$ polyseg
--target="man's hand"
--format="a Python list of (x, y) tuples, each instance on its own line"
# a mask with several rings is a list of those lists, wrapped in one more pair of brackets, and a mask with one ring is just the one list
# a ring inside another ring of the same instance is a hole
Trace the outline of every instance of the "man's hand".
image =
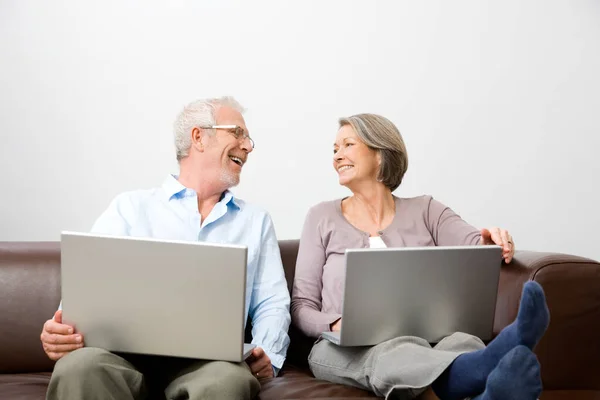
[(259, 379), (270, 378), (274, 377), (274, 373), (270, 358), (267, 355), (261, 347), (254, 348), (250, 357), (246, 361), (248, 364), (253, 375)]
[(510, 263), (514, 255), (515, 248), (513, 240), (511, 235), (506, 230), (495, 227), (489, 229), (485, 229), (485, 228), (481, 230), (481, 237), (480, 244), (485, 245), (498, 245), (502, 247), (503, 253), (503, 257), (506, 263)]
[(331, 331), (333, 332), (342, 330), (341, 329), (342, 319), (340, 318), (332, 324), (331, 325)]
[(58, 310), (55, 314), (53, 319), (47, 320), (44, 325), (40, 338), (45, 352), (51, 360), (56, 361), (71, 352), (84, 346), (83, 338), (81, 334), (75, 333), (74, 327), (62, 323), (62, 310)]

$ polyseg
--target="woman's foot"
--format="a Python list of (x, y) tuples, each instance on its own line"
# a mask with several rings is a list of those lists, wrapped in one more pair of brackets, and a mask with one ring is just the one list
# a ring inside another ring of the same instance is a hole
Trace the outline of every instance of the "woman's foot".
[(524, 285), (517, 319), (511, 324), (502, 330), (498, 336), (484, 349), (460, 355), (433, 384), (432, 388), (440, 399), (447, 400), (459, 400), (483, 392), (488, 377), (505, 355), (517, 346), (523, 346), (532, 351), (545, 332), (549, 324), (549, 312), (542, 287), (534, 281), (529, 281)]
[(522, 346), (518, 346), (504, 356), (498, 365), (488, 377), (485, 390), (482, 394), (472, 399), (475, 400), (537, 400), (542, 391), (542, 385), (540, 373), (540, 367), (537, 358), (528, 347)]

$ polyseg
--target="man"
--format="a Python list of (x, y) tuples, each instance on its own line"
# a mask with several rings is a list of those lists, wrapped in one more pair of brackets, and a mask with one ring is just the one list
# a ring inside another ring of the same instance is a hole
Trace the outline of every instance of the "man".
[[(196, 101), (186, 106), (174, 123), (175, 142), (180, 171), (179, 176), (168, 176), (161, 188), (123, 193), (115, 198), (109, 207), (93, 225), (93, 233), (194, 241), (221, 242), (248, 245), (247, 279), (249, 290), (246, 296), (246, 313), (252, 320), (253, 344), (257, 345), (247, 363), (184, 360), (176, 358), (114, 354), (102, 349), (84, 347), (85, 338), (72, 327), (62, 323), (62, 310), (58, 310), (53, 318), (45, 323), (41, 336), (44, 349), (50, 358), (57, 361), (47, 393), (47, 399), (143, 399), (149, 394), (164, 392), (168, 399), (232, 398), (243, 399), (255, 397), (260, 388), (258, 379), (272, 377), (282, 368), (289, 343), (288, 330), (290, 322), (289, 305), (290, 301), (273, 224), (267, 213), (236, 198), (228, 189), (238, 184), (241, 171), (254, 147), (242, 116), (243, 108), (231, 97)], [(166, 340), (170, 340), (169, 332), (178, 328), (161, 326), (161, 320), (156, 320), (156, 329), (164, 329)]]

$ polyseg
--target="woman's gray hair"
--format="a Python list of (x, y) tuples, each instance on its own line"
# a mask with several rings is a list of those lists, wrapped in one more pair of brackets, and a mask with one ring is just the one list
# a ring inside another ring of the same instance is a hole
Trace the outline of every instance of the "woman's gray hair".
[(177, 160), (178, 162), (189, 155), (189, 150), (192, 144), (191, 137), (191, 132), (193, 128), (198, 127), (215, 125), (215, 115), (217, 110), (221, 107), (229, 107), (243, 114), (245, 110), (233, 97), (226, 96), (224, 97), (197, 100), (188, 104), (179, 114), (174, 123), (174, 137)]
[(379, 115), (365, 113), (339, 119), (340, 128), (344, 126), (349, 125), (353, 128), (361, 140), (370, 148), (379, 152), (381, 159), (380, 169), (378, 173), (377, 180), (381, 182), (392, 191), (399, 187), (406, 172), (408, 167), (408, 157), (405, 144), (401, 135), (397, 128), (391, 121), (384, 117)]

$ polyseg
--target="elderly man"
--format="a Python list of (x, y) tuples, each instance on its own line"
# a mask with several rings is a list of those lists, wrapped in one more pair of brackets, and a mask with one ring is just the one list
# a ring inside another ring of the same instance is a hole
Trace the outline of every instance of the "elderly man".
[[(247, 282), (250, 288), (246, 301), (246, 312), (252, 320), (253, 344), (257, 345), (247, 363), (184, 360), (176, 358), (115, 354), (102, 349), (85, 347), (85, 338), (71, 326), (62, 323), (62, 313), (60, 309), (44, 325), (41, 338), (45, 352), (52, 359), (57, 361), (47, 393), (47, 399), (141, 399), (163, 391), (168, 399), (245, 399), (254, 397), (260, 389), (258, 378), (273, 377), (283, 365), (289, 343), (288, 328), (290, 323), (289, 298), (277, 241), (271, 218), (266, 212), (235, 197), (228, 189), (239, 183), (240, 174), (254, 146), (242, 117), (243, 109), (232, 97), (196, 101), (186, 106), (177, 118), (174, 128), (177, 159), (181, 168), (178, 176), (168, 176), (161, 187), (124, 193), (116, 197), (92, 227), (92, 232), (106, 234), (181, 240), (242, 244), (248, 246)], [(161, 327), (161, 321), (156, 320), (157, 329), (164, 329), (165, 340), (169, 340), (169, 331), (177, 327)]]

